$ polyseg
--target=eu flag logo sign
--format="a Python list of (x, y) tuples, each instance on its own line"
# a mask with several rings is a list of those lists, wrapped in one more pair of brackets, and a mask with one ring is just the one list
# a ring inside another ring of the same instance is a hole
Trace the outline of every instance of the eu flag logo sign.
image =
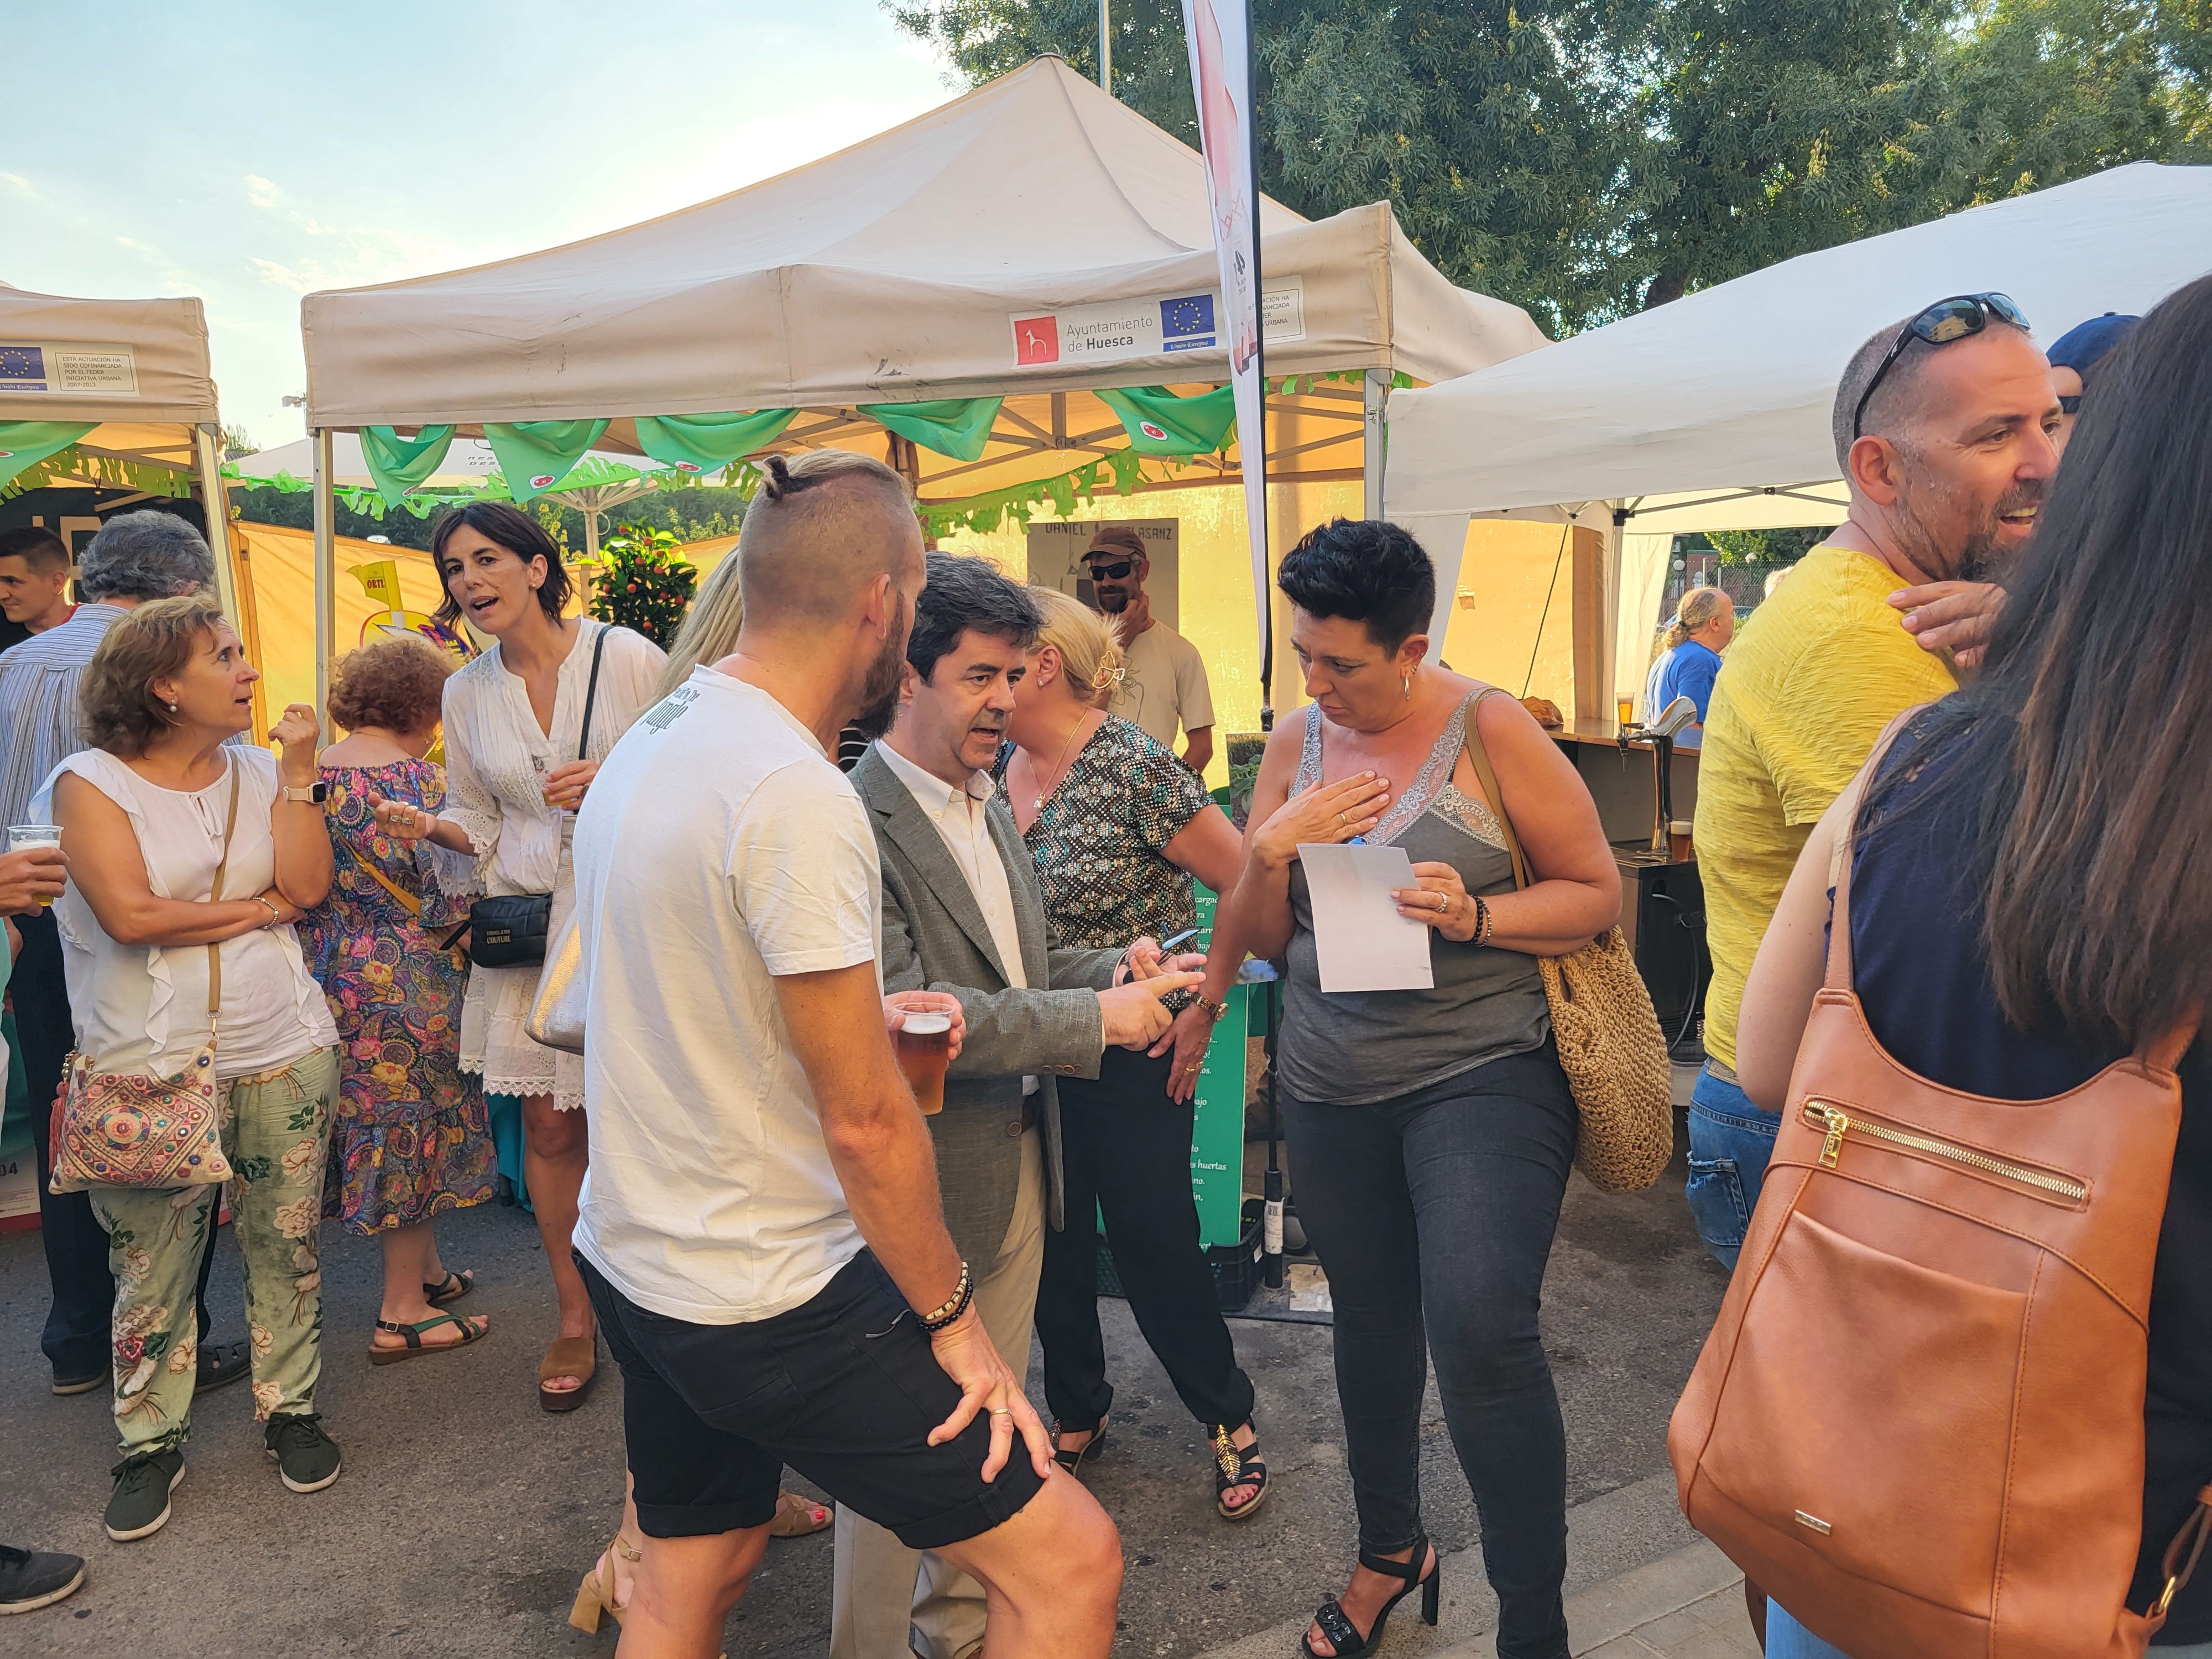
[(1163, 300), (1160, 303), (1163, 348), (1166, 352), (1207, 348), (1216, 345), (1213, 297), (1209, 294)]
[(47, 391), (42, 348), (35, 346), (0, 346), (0, 388), (24, 391)]

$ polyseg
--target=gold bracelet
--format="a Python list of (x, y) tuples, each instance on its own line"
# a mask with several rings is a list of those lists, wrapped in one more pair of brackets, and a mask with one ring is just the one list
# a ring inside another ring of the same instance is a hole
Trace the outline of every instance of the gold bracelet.
[(1208, 1000), (1201, 990), (1194, 994), (1194, 1006), (1199, 1008), (1211, 1024), (1217, 1024), (1225, 1016), (1227, 1010), (1225, 1001), (1217, 1002)]

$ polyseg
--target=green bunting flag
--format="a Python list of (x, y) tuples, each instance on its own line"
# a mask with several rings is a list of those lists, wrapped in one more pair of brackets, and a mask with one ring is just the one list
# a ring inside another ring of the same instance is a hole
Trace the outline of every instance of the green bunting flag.
[(610, 422), (601, 419), (484, 423), (483, 434), (492, 448), (514, 503), (521, 506), (558, 483), (584, 454), (603, 436)]
[(1097, 394), (1119, 416), (1133, 449), (1144, 454), (1188, 457), (1221, 450), (1235, 419), (1232, 387), (1224, 385), (1210, 392), (1182, 398), (1163, 387), (1101, 388)]
[(635, 417), (639, 446), (646, 455), (688, 475), (721, 470), (773, 441), (796, 416), (793, 410)]
[(940, 400), (860, 406), (859, 412), (922, 447), (957, 460), (974, 461), (981, 459), (1004, 399), (995, 398)]
[(445, 460), (456, 430), (449, 424), (422, 427), (413, 439), (402, 438), (389, 426), (367, 426), (357, 433), (365, 466), (386, 504), (398, 507), (410, 491), (435, 473)]
[(95, 423), (34, 421), (0, 421), (0, 483), (5, 483), (21, 471), (73, 445), (92, 430)]

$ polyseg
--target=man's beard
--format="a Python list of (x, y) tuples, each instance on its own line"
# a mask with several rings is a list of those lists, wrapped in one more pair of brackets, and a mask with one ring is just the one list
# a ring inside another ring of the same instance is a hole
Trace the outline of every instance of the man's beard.
[(1899, 528), (1902, 550), (1917, 568), (1935, 580), (1984, 582), (1998, 580), (2021, 550), (2005, 544), (1999, 522), (2006, 514), (2042, 503), (2046, 491), (2044, 480), (2026, 480), (2016, 483), (1987, 509), (1980, 522), (1955, 546), (1939, 546), (1917, 507), (1922, 501), (1938, 507), (1949, 504), (1952, 492), (1939, 481), (1929, 476), (1908, 458), (1907, 488), (1900, 501)]
[(850, 723), (871, 742), (885, 735), (893, 726), (899, 708), (910, 614), (902, 615), (871, 665), (861, 693), (861, 707)]
[(1095, 589), (1100, 609), (1108, 615), (1119, 615), (1127, 609), (1130, 602), (1130, 596), (1126, 589)]

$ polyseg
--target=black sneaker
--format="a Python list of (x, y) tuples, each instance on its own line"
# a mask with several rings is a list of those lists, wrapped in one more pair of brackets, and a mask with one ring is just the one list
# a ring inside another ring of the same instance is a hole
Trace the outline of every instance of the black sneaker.
[(103, 1518), (107, 1536), (118, 1541), (130, 1541), (150, 1535), (165, 1525), (171, 1514), (170, 1493), (184, 1477), (185, 1467), (181, 1449), (173, 1448), (164, 1451), (130, 1455), (111, 1471), (117, 1482)]
[(267, 1453), (278, 1462), (283, 1484), (294, 1492), (308, 1493), (329, 1487), (338, 1479), (341, 1470), (340, 1450), (336, 1442), (321, 1428), (319, 1413), (283, 1414), (271, 1419), (264, 1432)]
[(30, 1552), (0, 1545), (0, 1615), (29, 1612), (52, 1605), (67, 1597), (81, 1586), (85, 1577), (84, 1563), (80, 1557), (62, 1553)]
[(99, 1370), (84, 1373), (64, 1374), (58, 1369), (53, 1374), (51, 1387), (52, 1394), (58, 1396), (70, 1396), (88, 1392), (112, 1384), (112, 1371), (104, 1366)]

